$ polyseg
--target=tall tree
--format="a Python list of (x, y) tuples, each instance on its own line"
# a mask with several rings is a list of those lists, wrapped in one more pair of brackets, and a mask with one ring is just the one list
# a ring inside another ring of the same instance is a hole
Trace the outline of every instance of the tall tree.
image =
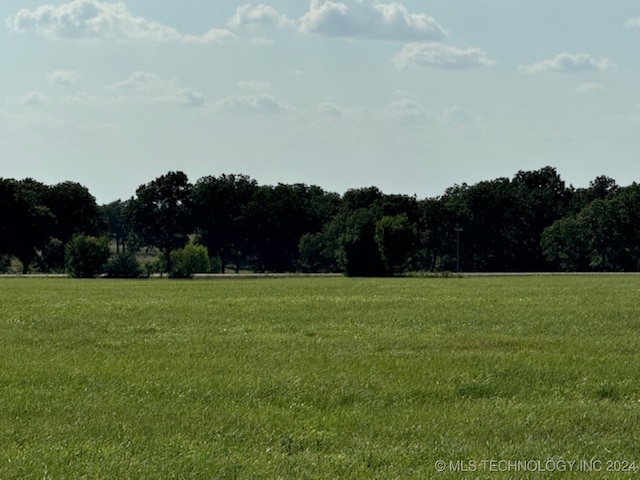
[(515, 263), (515, 251), (516, 239), (513, 231), (519, 228), (518, 223), (520, 219), (518, 201), (514, 190), (508, 178), (499, 178), (491, 181), (483, 181), (471, 186), (465, 184), (448, 189), (442, 199), (454, 222), (446, 221), (449, 251), (453, 254), (455, 243), (455, 228), (462, 228), (464, 234), (460, 236), (460, 261), (466, 271), (503, 271), (512, 269)]
[(571, 190), (567, 188), (555, 168), (549, 166), (533, 171), (521, 171), (516, 174), (512, 182), (515, 189), (521, 223), (514, 222), (514, 235), (516, 243), (516, 254), (517, 264), (512, 267), (522, 270), (537, 271), (548, 270), (550, 266), (545, 259), (540, 244), (543, 230), (557, 220), (564, 217), (569, 211), (572, 194)]
[(420, 205), (420, 221), (418, 225), (422, 225), (422, 229), (419, 233), (420, 243), (424, 250), (423, 255), (424, 260), (423, 268), (428, 271), (451, 271), (455, 268), (456, 240), (455, 227), (462, 220), (457, 217), (453, 207), (446, 202), (442, 197), (425, 199)]
[(344, 271), (349, 276), (380, 276), (385, 274), (384, 262), (375, 238), (376, 230), (376, 225), (381, 216), (375, 208), (359, 208), (348, 213), (345, 219), (344, 230), (340, 237), (340, 241), (343, 252)]
[(116, 253), (125, 252), (127, 249), (127, 244), (132, 241), (133, 234), (131, 222), (130, 205), (131, 201), (126, 201), (116, 200), (116, 201), (103, 205), (99, 208), (108, 236), (116, 243)]
[(409, 220), (407, 214), (402, 213), (394, 216), (384, 216), (376, 223), (375, 230), (375, 240), (377, 244), (387, 273), (391, 275), (401, 272), (407, 269), (411, 258), (415, 253), (417, 241), (417, 233), (414, 225)]
[(9, 179), (0, 179), (0, 211), (2, 215), (0, 221), (0, 252), (18, 258), (22, 264), (23, 273), (27, 273), (31, 263), (36, 257), (38, 250), (42, 249), (49, 238), (54, 219), (53, 215), (47, 206), (43, 205), (43, 195), (47, 187), (42, 184), (31, 179), (20, 181)]
[(584, 223), (579, 220), (576, 217), (573, 216), (560, 219), (555, 222), (544, 230), (541, 239), (541, 248), (546, 260), (559, 270), (571, 272), (590, 270), (589, 261), (589, 241)]
[(299, 245), (301, 237), (308, 233), (316, 233), (321, 231), (325, 223), (329, 221), (337, 208), (338, 197), (333, 194), (328, 194), (319, 187), (300, 184), (279, 184), (275, 186), (262, 186), (257, 189), (248, 211), (251, 227), (252, 249), (255, 260), (255, 269), (259, 271), (293, 271), (299, 268)]
[(350, 189), (346, 191), (342, 198), (342, 208), (349, 211), (354, 211), (361, 208), (367, 209), (382, 200), (384, 194), (376, 187), (373, 186), (369, 187), (354, 189)]
[(188, 234), (192, 232), (192, 202), (191, 198), (192, 188), (185, 173), (179, 172), (170, 172), (146, 184), (140, 186), (136, 191), (136, 196), (131, 202), (131, 210), (134, 229), (145, 245), (156, 247), (162, 252), (167, 263), (167, 270), (171, 272), (171, 251), (184, 246), (188, 239)]
[(84, 185), (74, 182), (66, 181), (47, 188), (44, 194), (44, 203), (50, 210), (55, 218), (54, 224), (50, 236), (59, 239), (65, 244), (75, 235), (83, 234), (88, 235), (96, 235), (103, 229), (102, 221), (95, 198)]
[(193, 190), (194, 210), (194, 222), (199, 238), (199, 242), (207, 248), (210, 254), (219, 256), (221, 261), (221, 269), (224, 274), (227, 263), (235, 257), (236, 271), (240, 266), (240, 259), (246, 251), (249, 226), (247, 220), (247, 207), (258, 187), (256, 181), (245, 175), (233, 175), (209, 176), (199, 179), (196, 183)]
[(575, 190), (572, 196), (570, 206), (570, 214), (577, 214), (591, 202), (598, 199), (605, 199), (620, 192), (621, 188), (617, 184), (615, 180), (606, 176), (599, 176), (590, 182), (589, 187)]
[(604, 198), (597, 198), (592, 201), (577, 214), (560, 219), (544, 231), (542, 238), (543, 250), (549, 261), (556, 263), (561, 268), (567, 270), (616, 271), (636, 271), (640, 269), (640, 212), (637, 207), (640, 203), (640, 185), (633, 184), (614, 193), (607, 194)]

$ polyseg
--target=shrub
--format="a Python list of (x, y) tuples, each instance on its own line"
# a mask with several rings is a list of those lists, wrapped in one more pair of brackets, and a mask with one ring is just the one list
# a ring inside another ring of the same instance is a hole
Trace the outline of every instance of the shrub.
[(0, 273), (4, 273), (8, 272), (11, 266), (11, 256), (3, 254), (1, 254), (0, 257)]
[(393, 275), (393, 274), (404, 271), (408, 266), (410, 256), (413, 252), (417, 243), (417, 235), (414, 227), (410, 222), (406, 214), (382, 217), (376, 224), (375, 229), (375, 240), (383, 260), (387, 274)]
[(110, 256), (109, 239), (105, 237), (95, 237), (83, 235), (77, 235), (72, 238), (65, 247), (65, 264), (68, 272), (72, 277), (79, 278), (92, 278), (103, 272), (103, 270)]
[(210, 258), (210, 267), (209, 271), (213, 273), (221, 273), (222, 271), (222, 261), (220, 257), (219, 256), (215, 256)]
[(65, 248), (63, 242), (56, 238), (50, 238), (30, 265), (30, 269), (37, 272), (49, 273), (56, 272), (63, 272), (65, 269)]
[(303, 272), (328, 273), (341, 271), (338, 265), (337, 254), (338, 247), (337, 242), (327, 230), (321, 232), (304, 234), (300, 239), (299, 244), (299, 258), (298, 267)]
[(190, 278), (196, 273), (209, 272), (211, 267), (210, 259), (206, 247), (194, 244), (187, 244), (184, 248), (171, 251), (171, 260), (172, 266), (170, 276), (174, 278)]
[(166, 271), (166, 260), (165, 255), (161, 253), (157, 257), (152, 260), (143, 263), (143, 276), (147, 277), (147, 278), (153, 275), (158, 275), (162, 276)]
[(127, 252), (120, 253), (116, 253), (109, 261), (106, 266), (105, 272), (109, 278), (139, 278), (142, 274), (142, 268), (134, 254)]

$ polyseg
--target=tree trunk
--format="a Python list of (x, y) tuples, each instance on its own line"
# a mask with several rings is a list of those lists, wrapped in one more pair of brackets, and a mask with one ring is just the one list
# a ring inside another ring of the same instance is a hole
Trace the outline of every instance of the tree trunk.
[(220, 257), (221, 267), (221, 273), (224, 274), (226, 269), (226, 256), (224, 252), (224, 250), (221, 250), (219, 257)]
[(165, 263), (166, 269), (168, 276), (170, 276), (172, 269), (171, 252), (170, 248), (166, 248), (162, 251), (165, 257)]

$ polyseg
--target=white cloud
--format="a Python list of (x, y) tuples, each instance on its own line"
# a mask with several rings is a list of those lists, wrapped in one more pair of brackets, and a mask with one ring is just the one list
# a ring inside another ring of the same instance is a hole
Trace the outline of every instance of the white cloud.
[(632, 18), (627, 20), (624, 24), (628, 27), (634, 28), (635, 27), (640, 27), (640, 17), (635, 17), (637, 18)]
[(179, 88), (177, 80), (166, 80), (154, 74), (146, 72), (139, 71), (131, 74), (129, 78), (111, 85), (108, 89), (144, 102), (159, 103), (169, 103), (184, 107), (202, 107), (205, 103), (205, 99), (204, 95), (189, 88)]
[(229, 19), (227, 26), (234, 28), (243, 27), (254, 28), (257, 26), (265, 26), (284, 27), (291, 26), (295, 23), (269, 5), (261, 4), (254, 7), (248, 4), (238, 7), (233, 17)]
[(429, 119), (430, 113), (417, 102), (408, 98), (405, 98), (389, 103), (388, 110), (392, 119), (400, 123), (407, 125), (418, 125), (426, 123)]
[(85, 92), (79, 92), (72, 95), (63, 96), (62, 101), (65, 103), (73, 103), (86, 106), (108, 106), (121, 104), (127, 101), (127, 97), (121, 95), (115, 96), (109, 96), (95, 95)]
[(111, 41), (137, 39), (155, 41), (178, 41), (192, 43), (219, 43), (236, 37), (230, 31), (214, 29), (201, 36), (185, 35), (170, 27), (157, 22), (134, 16), (122, 2), (114, 3), (102, 2), (98, 0), (71, 0), (70, 2), (57, 5), (43, 5), (32, 10), (22, 9), (15, 15), (7, 19), (7, 25), (13, 32), (35, 32), (51, 38), (76, 39), (85, 38)]
[(411, 43), (404, 46), (402, 50), (394, 56), (393, 61), (396, 67), (400, 69), (406, 69), (420, 67), (435, 67), (445, 69), (462, 69), (483, 66), (492, 66), (495, 62), (489, 58), (486, 52), (476, 47), (471, 47), (463, 49), (449, 45), (434, 43)]
[(452, 106), (444, 109), (443, 114), (443, 119), (450, 123), (464, 124), (468, 123), (472, 123), (478, 120), (478, 117), (469, 110), (463, 107), (457, 106)]
[(182, 107), (199, 108), (204, 106), (205, 102), (205, 96), (201, 93), (195, 91), (191, 89), (182, 89), (177, 92), (171, 97), (169, 97), (171, 101)]
[(640, 112), (631, 112), (629, 113), (617, 114), (606, 116), (602, 119), (606, 122), (610, 123), (629, 124), (633, 124), (640, 123)]
[(327, 116), (334, 117), (338, 117), (342, 116), (343, 111), (340, 106), (332, 103), (322, 103), (317, 106), (317, 111), (322, 114)]
[(293, 107), (278, 101), (273, 97), (267, 94), (258, 94), (245, 96), (233, 95), (219, 101), (215, 105), (215, 110), (217, 111), (239, 115), (270, 115), (288, 113), (294, 111)]
[(132, 93), (152, 94), (157, 93), (163, 93), (174, 88), (175, 84), (175, 81), (167, 81), (152, 73), (139, 71), (132, 73), (128, 79), (118, 82), (108, 87), (110, 90), (127, 92)]
[(49, 74), (47, 77), (50, 83), (64, 85), (69, 86), (75, 84), (79, 78), (79, 72), (71, 70), (58, 70)]
[(213, 28), (203, 35), (199, 36), (193, 35), (182, 35), (181, 39), (184, 43), (205, 44), (216, 44), (228, 42), (235, 40), (237, 37), (231, 32), (225, 29), (219, 29)]
[(393, 96), (397, 98), (408, 98), (412, 96), (413, 95), (411, 91), (406, 90), (402, 89), (397, 89), (392, 92)]
[(271, 45), (275, 42), (271, 39), (266, 37), (260, 36), (255, 36), (251, 38), (250, 43), (256, 45)]
[(240, 88), (247, 89), (263, 91), (271, 89), (271, 83), (267, 81), (248, 80), (238, 82), (238, 85)]
[(581, 94), (600, 93), (606, 92), (606, 89), (601, 85), (597, 83), (586, 83), (580, 85), (576, 87), (576, 92)]
[(556, 72), (565, 73), (593, 72), (600, 71), (600, 72), (617, 70), (617, 66), (607, 58), (597, 59), (587, 54), (581, 53), (573, 54), (564, 52), (551, 59), (548, 59), (540, 61), (528, 66), (521, 66), (520, 70), (529, 73)]
[(310, 9), (300, 20), (300, 30), (305, 33), (312, 33), (330, 36), (365, 38), (383, 40), (417, 41), (422, 40), (437, 41), (441, 40), (446, 36), (446, 32), (433, 17), (423, 13), (410, 13), (406, 7), (398, 3), (383, 4), (373, 0), (344, 0), (340, 1), (326, 0), (311, 0)]
[(47, 102), (47, 97), (41, 93), (36, 91), (28, 91), (30, 92), (25, 92), (19, 100), (19, 103), (29, 106), (38, 106), (43, 104)]

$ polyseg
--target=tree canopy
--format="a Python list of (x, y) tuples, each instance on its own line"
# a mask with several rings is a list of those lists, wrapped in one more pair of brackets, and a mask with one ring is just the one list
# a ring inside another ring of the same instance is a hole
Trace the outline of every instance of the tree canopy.
[(545, 167), (538, 170), (517, 172), (511, 179), (505, 177), (451, 186), (441, 196), (422, 199), (406, 195), (386, 194), (374, 186), (347, 190), (343, 195), (323, 190), (320, 186), (300, 184), (261, 185), (249, 176), (238, 174), (202, 177), (192, 184), (185, 173), (175, 170), (139, 186), (132, 198), (99, 206), (86, 187), (69, 181), (49, 186), (32, 179), (0, 179), (0, 264), (6, 268), (8, 258), (18, 259), (24, 271), (57, 271), (65, 267), (65, 251), (85, 251), (77, 248), (78, 238), (110, 238), (114, 259), (107, 269), (138, 272), (133, 254), (142, 246), (160, 251), (163, 269), (172, 272), (172, 259), (181, 258), (178, 252), (187, 245), (201, 257), (206, 250), (211, 260), (198, 262), (224, 272), (226, 268), (264, 272), (339, 272), (356, 276), (395, 275), (410, 271), (454, 271), (458, 264), (462, 271), (635, 271), (640, 269), (640, 186), (635, 183), (624, 188), (607, 176), (598, 176), (585, 188), (568, 187), (554, 168)]

